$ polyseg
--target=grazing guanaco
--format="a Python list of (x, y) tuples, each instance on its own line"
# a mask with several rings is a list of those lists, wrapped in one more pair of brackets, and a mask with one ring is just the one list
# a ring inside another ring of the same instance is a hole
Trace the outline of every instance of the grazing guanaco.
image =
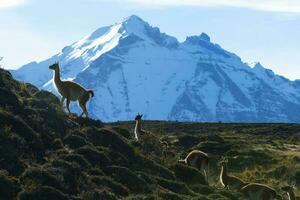
[(240, 192), (247, 198), (251, 200), (273, 200), (278, 199), (276, 200), (280, 200), (283, 198), (279, 195), (277, 195), (276, 191), (268, 186), (263, 184), (255, 183), (250, 183), (240, 189)]
[(294, 189), (295, 185), (290, 185), (292, 186), (286, 186), (281, 188), (281, 190), (285, 192), (285, 193), (288, 197), (288, 200), (296, 200), (296, 195), (295, 197)]
[(247, 183), (241, 179), (237, 177), (232, 175), (228, 175), (227, 168), (227, 164), (228, 160), (227, 159), (223, 157), (219, 163), (219, 166), (221, 166), (221, 170), (219, 179), (220, 181), (220, 182), (224, 188), (227, 188), (231, 190), (237, 191), (241, 189), (243, 187), (248, 184), (249, 183)]
[(61, 105), (63, 108), (65, 99), (68, 112), (71, 113), (69, 107), (70, 101), (78, 101), (78, 103), (82, 110), (83, 111), (80, 117), (84, 114), (88, 117), (88, 112), (86, 106), (86, 104), (90, 98), (94, 96), (94, 92), (92, 90), (88, 90), (86, 89), (82, 86), (72, 81), (62, 81), (60, 77), (60, 69), (59, 64), (60, 63), (56, 62), (48, 67), (50, 68), (48, 69), (54, 70), (54, 83), (58, 91), (62, 97), (61, 101)]
[(205, 177), (208, 184), (208, 174), (209, 162), (209, 158), (207, 154), (199, 150), (193, 150), (187, 155), (185, 159), (181, 160), (178, 160), (178, 163), (184, 164), (198, 169)]

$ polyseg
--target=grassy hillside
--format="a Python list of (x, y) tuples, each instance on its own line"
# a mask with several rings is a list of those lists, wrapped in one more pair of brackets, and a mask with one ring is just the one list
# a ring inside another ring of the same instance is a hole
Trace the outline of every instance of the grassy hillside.
[[(289, 124), (253, 124), (189, 123), (150, 121), (144, 122), (144, 129), (151, 131), (156, 136), (150, 135), (145, 137), (141, 143), (134, 142), (133, 133), (134, 122), (122, 122), (105, 124), (95, 120), (66, 115), (60, 107), (58, 98), (46, 91), (40, 91), (32, 85), (15, 81), (7, 71), (0, 70), (0, 200), (20, 199), (25, 200), (64, 199), (103, 199), (107, 200), (122, 199), (130, 200), (141, 199), (243, 199), (240, 195), (221, 188), (218, 182), (219, 169), (217, 163), (221, 155), (226, 155), (229, 159), (228, 167), (231, 173), (249, 181), (266, 183), (278, 190), (281, 186), (293, 181), (300, 186), (300, 126)], [(209, 187), (199, 170), (185, 166), (176, 164), (177, 160), (186, 156), (191, 149), (199, 149), (208, 153), (211, 158), (209, 177)], [(158, 139), (161, 135), (173, 141), (168, 148), (163, 148)]]

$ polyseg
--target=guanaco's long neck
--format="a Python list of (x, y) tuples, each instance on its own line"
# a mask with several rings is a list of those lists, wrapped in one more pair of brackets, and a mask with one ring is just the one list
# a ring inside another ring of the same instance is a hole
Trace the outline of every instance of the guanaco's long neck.
[(60, 84), (61, 83), (60, 74), (60, 70), (58, 67), (56, 70), (55, 68), (54, 77), (54, 81), (56, 85)]
[(141, 131), (141, 120), (136, 120), (135, 131), (136, 133), (140, 133)]
[(288, 192), (289, 198), (289, 200), (296, 200), (296, 199), (295, 195), (293, 191), (289, 191), (291, 192)]
[(221, 175), (222, 179), (225, 179), (227, 176), (227, 169), (226, 164), (223, 164), (221, 167)]

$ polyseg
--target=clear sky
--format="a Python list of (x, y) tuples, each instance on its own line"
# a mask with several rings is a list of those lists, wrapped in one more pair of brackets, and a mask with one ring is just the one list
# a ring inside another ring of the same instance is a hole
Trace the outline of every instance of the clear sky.
[(235, 53), (241, 57), (244, 62), (250, 63), (260, 61), (263, 66), (272, 69), (275, 73), (283, 75), (290, 79), (300, 79), (300, 0), (295, 0), (0, 0), (0, 57), (4, 56), (2, 63), (6, 68), (15, 68), (32, 61), (41, 61), (57, 53), (65, 46), (74, 42), (98, 28), (106, 25), (110, 25), (132, 14), (138, 15), (153, 26), (158, 26), (163, 32), (176, 37), (181, 41), (185, 40), (186, 36), (193, 35), (200, 35), (202, 31), (210, 35), (212, 42), (218, 43), (225, 49)]

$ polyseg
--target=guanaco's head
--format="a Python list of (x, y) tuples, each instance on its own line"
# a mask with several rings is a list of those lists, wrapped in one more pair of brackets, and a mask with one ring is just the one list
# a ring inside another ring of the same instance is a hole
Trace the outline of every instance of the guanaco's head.
[(142, 113), (140, 116), (139, 112), (138, 114), (135, 118), (135, 121), (140, 121), (142, 119), (143, 115)]
[(177, 161), (177, 163), (182, 164), (184, 164), (185, 166), (186, 162), (186, 161), (181, 159)]
[(219, 168), (220, 167), (227, 165), (225, 164), (228, 163), (228, 159), (227, 158), (222, 156), (218, 164)]
[(292, 193), (294, 191), (295, 187), (295, 183), (292, 184), (287, 186), (282, 187), (281, 190), (288, 193)]
[(49, 66), (49, 69), (53, 70), (57, 70), (59, 68), (59, 64), (60, 63), (56, 62), (55, 63)]

